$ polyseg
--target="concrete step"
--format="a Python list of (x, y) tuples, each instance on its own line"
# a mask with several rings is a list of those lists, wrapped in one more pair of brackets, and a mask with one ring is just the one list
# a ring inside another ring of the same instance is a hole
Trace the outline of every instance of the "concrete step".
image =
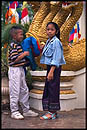
[[(68, 90), (72, 88), (73, 86), (73, 84), (69, 82), (60, 82), (60, 90), (66, 90), (67, 89)], [(43, 90), (45, 85), (45, 82), (34, 81), (32, 84), (32, 86), (36, 89), (38, 89)]]
[[(76, 101), (77, 95), (75, 94), (64, 94), (66, 95), (62, 94), (64, 95), (60, 94), (60, 107), (61, 105), (60, 111), (67, 111), (74, 110), (76, 107)], [(43, 94), (37, 94), (30, 92), (30, 107), (38, 110), (43, 111), (42, 102), (42, 98)]]
[[(71, 94), (60, 94), (60, 98), (61, 100), (66, 99), (70, 99), (77, 98), (77, 94), (75, 93)], [(33, 98), (42, 100), (42, 98), (43, 94), (41, 93), (36, 93), (30, 92), (29, 95), (31, 95), (29, 96)]]

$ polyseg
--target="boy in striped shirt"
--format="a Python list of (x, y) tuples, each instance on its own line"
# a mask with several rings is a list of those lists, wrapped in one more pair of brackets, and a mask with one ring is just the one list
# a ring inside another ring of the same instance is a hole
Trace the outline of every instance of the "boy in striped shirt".
[[(17, 26), (13, 26), (10, 31), (10, 33), (12, 40), (9, 47), (9, 54), (8, 59), (9, 69), (8, 73), (9, 79), (9, 85), (10, 101), (11, 117), (11, 118), (18, 119), (24, 119), (24, 116), (38, 116), (38, 113), (33, 112), (35, 111), (30, 110), (29, 101), (29, 92), (25, 79), (25, 74), (23, 66), (24, 66), (28, 63), (28, 59), (27, 61), (26, 56), (29, 56), (29, 51), (24, 51), (23, 53), (20, 43), (23, 39), (23, 30), (19, 27)], [(19, 102), (23, 111), (23, 116), (19, 111), (19, 104), (18, 104)]]

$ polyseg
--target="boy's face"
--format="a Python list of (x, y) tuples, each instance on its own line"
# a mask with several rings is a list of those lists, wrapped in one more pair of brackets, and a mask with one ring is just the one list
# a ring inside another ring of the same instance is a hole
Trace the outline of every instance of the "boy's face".
[(14, 37), (17, 42), (21, 42), (22, 41), (24, 37), (23, 34), (23, 30), (19, 29), (16, 31), (16, 35), (15, 33)]

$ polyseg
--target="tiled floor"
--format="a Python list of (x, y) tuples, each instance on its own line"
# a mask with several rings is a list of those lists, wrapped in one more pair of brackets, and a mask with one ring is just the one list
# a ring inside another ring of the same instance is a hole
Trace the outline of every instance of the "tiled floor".
[[(18, 128), (16, 129), (20, 128), (19, 129), (25, 128), (32, 129), (48, 129), (46, 128), (56, 129), (60, 128), (61, 130), (61, 128), (66, 129), (75, 129), (73, 128), (79, 129), (77, 128), (81, 129), (86, 128), (86, 110), (84, 109), (77, 109), (79, 110), (74, 110), (66, 112), (65, 111), (61, 111), (57, 112), (59, 113), (59, 118), (58, 118), (54, 120), (40, 120), (40, 118), (38, 117), (27, 117), (23, 119), (25, 120), (15, 120), (10, 118), (10, 111), (8, 110), (4, 110), (2, 111), (1, 120), (1, 125), (2, 125), (1, 127), (6, 129), (7, 128)], [(44, 111), (40, 111), (32, 109), (40, 114), (39, 115), (39, 116), (45, 113)]]

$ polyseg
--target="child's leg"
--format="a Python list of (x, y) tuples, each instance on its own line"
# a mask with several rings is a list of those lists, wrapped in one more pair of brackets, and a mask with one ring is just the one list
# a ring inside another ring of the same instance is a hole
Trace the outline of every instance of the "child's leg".
[(49, 90), (49, 111), (52, 113), (54, 113), (58, 110), (60, 110), (60, 77), (61, 69), (61, 65), (60, 67), (55, 69), (54, 73), (54, 77), (52, 81), (51, 79), (49, 82), (48, 92)]
[(20, 72), (18, 67), (9, 67), (9, 73), (8, 71), (9, 81), (9, 88), (10, 102), (10, 106), (11, 112), (15, 112), (19, 110), (18, 103), (19, 99), (20, 87), (20, 77), (19, 79), (20, 75)]
[(29, 103), (29, 90), (26, 83), (25, 79), (25, 75), (24, 70), (25, 69), (21, 68), (21, 78), (20, 76), (21, 80), (21, 84), (20, 91), (19, 100), (21, 104), (21, 106), (23, 110), (23, 112), (27, 112), (30, 108)]

